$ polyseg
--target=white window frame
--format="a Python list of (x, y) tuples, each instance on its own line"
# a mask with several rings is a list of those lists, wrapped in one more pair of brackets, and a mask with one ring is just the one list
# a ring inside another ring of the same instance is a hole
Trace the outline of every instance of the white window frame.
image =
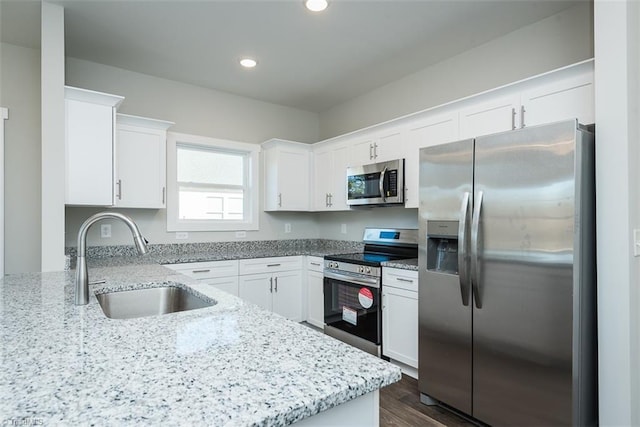
[[(260, 145), (174, 132), (167, 132), (167, 232), (184, 231), (246, 231), (259, 229), (259, 161)], [(248, 166), (247, 203), (247, 209), (244, 220), (183, 220), (178, 218), (179, 204), (179, 199), (177, 177), (177, 147), (180, 143), (207, 148), (247, 153), (250, 165)]]

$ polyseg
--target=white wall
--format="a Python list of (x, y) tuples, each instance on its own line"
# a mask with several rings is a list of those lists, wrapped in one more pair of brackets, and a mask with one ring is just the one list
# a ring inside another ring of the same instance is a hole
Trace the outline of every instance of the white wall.
[[(66, 80), (68, 85), (121, 95), (126, 97), (118, 112), (172, 121), (177, 123), (169, 129), (173, 131), (252, 143), (259, 143), (274, 137), (303, 142), (314, 142), (318, 140), (318, 118), (317, 114), (228, 94), (191, 85), (68, 57), (66, 68)], [(248, 231), (245, 240), (263, 240), (283, 238), (315, 238), (319, 234), (313, 215), (290, 213), (260, 213), (260, 231)], [(166, 232), (166, 210), (117, 209), (132, 217), (138, 224), (143, 234), (151, 243), (174, 243), (236, 240), (235, 232), (189, 232), (189, 240), (175, 240), (175, 234)], [(102, 209), (96, 208), (66, 208), (66, 246), (75, 246), (77, 232), (84, 219)], [(121, 224), (113, 222), (112, 238), (100, 239), (98, 226), (88, 234), (89, 245), (131, 244), (130, 232)], [(284, 233), (284, 223), (291, 223), (292, 233)]]
[(124, 113), (172, 121), (176, 123), (170, 130), (180, 132), (252, 143), (260, 143), (272, 138), (279, 138), (308, 143), (317, 141), (319, 124), (317, 114), (283, 106), (268, 103), (166, 79), (159, 78), (74, 58), (66, 58), (66, 85), (95, 90), (124, 96), (125, 100), (118, 111)]
[(640, 135), (640, 92), (638, 78), (640, 74), (640, 6), (636, 0), (617, 1), (597, 0), (595, 4), (595, 87), (596, 121), (596, 152), (598, 276), (599, 400), (600, 424), (606, 426), (623, 426), (640, 425), (640, 302), (640, 258), (633, 256), (633, 229), (640, 229), (640, 148), (638, 142)]
[[(400, 207), (377, 207), (375, 208), (365, 208), (342, 212), (329, 212), (316, 214), (319, 228), (321, 233), (318, 237), (330, 239), (361, 241), (365, 227), (378, 227), (383, 228), (387, 227), (402, 228), (418, 228), (417, 220), (418, 216), (417, 209), (411, 209)], [(340, 233), (342, 224), (346, 224), (347, 228), (347, 234)]]
[(0, 46), (0, 105), (9, 108), (10, 119), (5, 122), (5, 273), (40, 271), (41, 263), (41, 131), (40, 92), (40, 51), (3, 43)]
[(563, 12), (520, 29), (377, 89), (320, 114), (320, 137), (325, 139), (468, 96), (593, 57), (593, 20), (592, 7), (589, 2), (584, 2)]
[(65, 69), (64, 60), (64, 8), (44, 1), (41, 6), (41, 92), (41, 139), (42, 143), (41, 160), (42, 175), (41, 194), (42, 200), (41, 223), (41, 271), (58, 271), (64, 269), (64, 239), (63, 235), (65, 224), (64, 212), (65, 194), (65, 113), (64, 90)]

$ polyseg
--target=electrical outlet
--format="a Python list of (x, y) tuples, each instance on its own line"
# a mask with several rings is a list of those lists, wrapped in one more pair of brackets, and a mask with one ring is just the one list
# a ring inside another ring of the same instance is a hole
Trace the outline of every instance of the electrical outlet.
[(101, 238), (110, 238), (112, 237), (111, 224), (101, 224), (100, 233), (101, 231)]
[(291, 233), (291, 224), (289, 223), (285, 223), (284, 228), (284, 232), (287, 233)]
[(236, 231), (235, 236), (237, 238), (246, 238), (246, 231)]
[(188, 232), (176, 232), (175, 234), (175, 238), (178, 239), (188, 239)]
[(346, 234), (347, 232), (347, 225), (343, 223), (342, 225), (341, 223), (341, 232), (342, 234)]

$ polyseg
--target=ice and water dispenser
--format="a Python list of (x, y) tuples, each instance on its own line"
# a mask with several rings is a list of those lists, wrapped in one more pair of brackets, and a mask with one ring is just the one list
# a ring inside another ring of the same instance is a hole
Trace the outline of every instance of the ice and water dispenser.
[(446, 220), (434, 221), (430, 219), (427, 223), (427, 270), (451, 274), (458, 274), (458, 221)]

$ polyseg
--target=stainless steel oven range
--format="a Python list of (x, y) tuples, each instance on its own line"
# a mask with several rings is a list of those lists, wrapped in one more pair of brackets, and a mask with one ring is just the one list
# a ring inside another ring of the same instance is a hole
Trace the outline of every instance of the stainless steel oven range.
[(417, 258), (418, 250), (418, 229), (394, 229), (366, 228), (364, 234), (364, 252), (330, 255), (324, 256), (324, 307), (325, 333), (379, 357), (381, 356), (382, 336), (382, 317), (381, 296), (382, 262), (405, 259)]

